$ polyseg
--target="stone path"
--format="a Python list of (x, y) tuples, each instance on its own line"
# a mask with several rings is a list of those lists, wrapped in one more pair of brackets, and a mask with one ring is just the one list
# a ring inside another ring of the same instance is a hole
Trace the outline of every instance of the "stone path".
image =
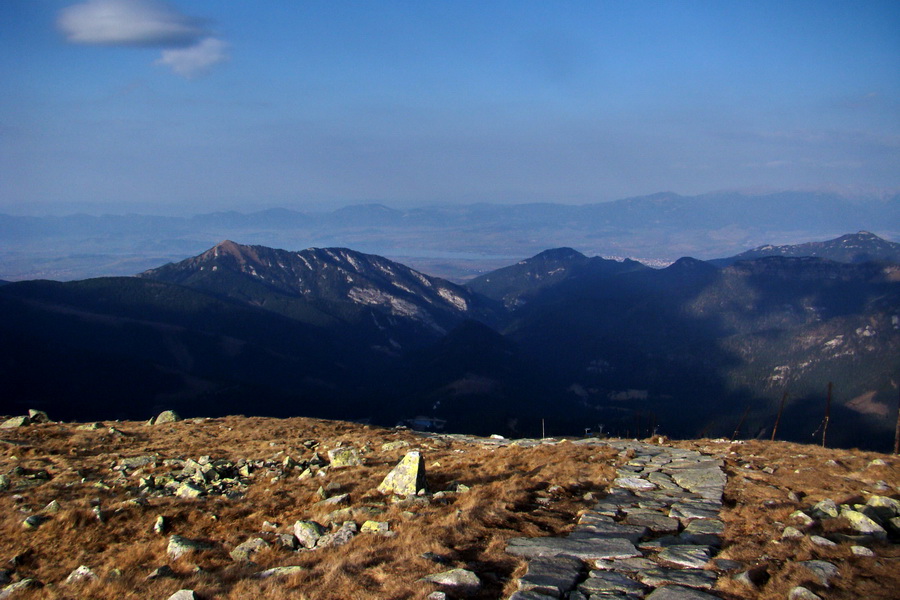
[(719, 516), (726, 479), (722, 462), (693, 451), (628, 441), (605, 442), (616, 449), (628, 461), (620, 468), (609, 494), (581, 517), (574, 530), (564, 538), (516, 538), (509, 541), (507, 552), (528, 558), (528, 571), (519, 581), (519, 590), (507, 600), (638, 600), (714, 600), (719, 598), (708, 591), (715, 587), (717, 571), (707, 569), (720, 546), (724, 525)]

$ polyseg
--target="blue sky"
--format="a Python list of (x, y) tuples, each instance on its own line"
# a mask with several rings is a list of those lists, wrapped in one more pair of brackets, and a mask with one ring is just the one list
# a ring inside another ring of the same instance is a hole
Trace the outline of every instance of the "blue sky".
[(372, 201), (398, 206), (462, 202), (594, 202), (663, 191), (696, 194), (723, 189), (841, 188), (855, 190), (900, 189), (900, 1), (730, 2), (341, 1), (257, 0), (2, 0), (0, 8), (0, 211), (16, 213), (117, 212), (203, 212), (222, 209), (252, 210), (265, 207), (320, 208)]

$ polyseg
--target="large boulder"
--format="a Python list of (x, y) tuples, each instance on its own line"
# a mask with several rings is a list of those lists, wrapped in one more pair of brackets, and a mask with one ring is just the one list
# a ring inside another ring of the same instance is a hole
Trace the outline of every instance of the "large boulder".
[(153, 419), (152, 424), (156, 425), (177, 422), (182, 420), (180, 416), (174, 411), (170, 410), (162, 411), (158, 416)]
[(413, 496), (419, 492), (427, 489), (424, 461), (419, 451), (408, 452), (404, 457), (384, 479), (377, 489), (382, 494), (394, 494), (404, 496)]

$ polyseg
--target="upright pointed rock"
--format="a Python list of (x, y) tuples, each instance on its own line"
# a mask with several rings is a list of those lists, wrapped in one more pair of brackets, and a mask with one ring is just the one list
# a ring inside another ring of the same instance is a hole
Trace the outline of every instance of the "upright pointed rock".
[(386, 477), (378, 487), (378, 491), (383, 494), (394, 494), (404, 496), (416, 495), (419, 491), (427, 489), (424, 461), (419, 451), (414, 451), (408, 453)]

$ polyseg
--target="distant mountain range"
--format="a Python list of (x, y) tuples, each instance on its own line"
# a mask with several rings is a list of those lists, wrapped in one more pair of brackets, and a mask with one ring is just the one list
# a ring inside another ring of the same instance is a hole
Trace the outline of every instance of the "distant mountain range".
[[(417, 271), (385, 258), (338, 247), (294, 252), (225, 241), (192, 258), (146, 271), (138, 277), (98, 278), (72, 282), (26, 281), (0, 286), (0, 378), (10, 414), (35, 406), (63, 419), (143, 418), (169, 407), (190, 415), (247, 414), (298, 415), (361, 420), (390, 424), (420, 416), (458, 431), (536, 435), (542, 419), (559, 433), (581, 433), (586, 427), (618, 435), (647, 435), (653, 431), (678, 436), (769, 435), (782, 393), (790, 393), (778, 437), (808, 442), (823, 419), (825, 385), (833, 381), (835, 394), (828, 440), (835, 445), (887, 448), (892, 437), (900, 362), (900, 264), (888, 262), (841, 263), (823, 258), (782, 255), (731, 261), (725, 266), (686, 257), (661, 270), (635, 262), (589, 257), (568, 247), (549, 250), (459, 285)], [(876, 237), (858, 233), (842, 246), (881, 245)]]
[(12, 280), (44, 278), (64, 280), (113, 275), (131, 275), (162, 264), (197, 255), (225, 238), (249, 244), (298, 250), (309, 247), (346, 247), (387, 257), (432, 274), (460, 282), (554, 247), (569, 246), (587, 255), (621, 259), (627, 256), (653, 266), (664, 266), (685, 255), (707, 260), (732, 255), (763, 244), (794, 243), (832, 238), (847, 231), (870, 230), (887, 239), (900, 241), (900, 195), (865, 198), (847, 197), (831, 193), (783, 192), (767, 194), (716, 193), (690, 197), (667, 193), (585, 205), (537, 204), (434, 206), (400, 210), (377, 204), (352, 206), (329, 212), (301, 212), (280, 208), (249, 213), (221, 212), (185, 217), (130, 215), (35, 217), (0, 215), (0, 278)]
[(819, 257), (838, 262), (849, 263), (858, 263), (877, 261), (900, 263), (900, 243), (891, 242), (867, 231), (861, 231), (855, 234), (848, 234), (835, 239), (822, 242), (810, 242), (802, 244), (777, 246), (769, 244), (758, 247), (729, 258), (709, 261), (714, 264), (725, 266), (744, 260), (750, 260), (770, 256), (799, 257)]

